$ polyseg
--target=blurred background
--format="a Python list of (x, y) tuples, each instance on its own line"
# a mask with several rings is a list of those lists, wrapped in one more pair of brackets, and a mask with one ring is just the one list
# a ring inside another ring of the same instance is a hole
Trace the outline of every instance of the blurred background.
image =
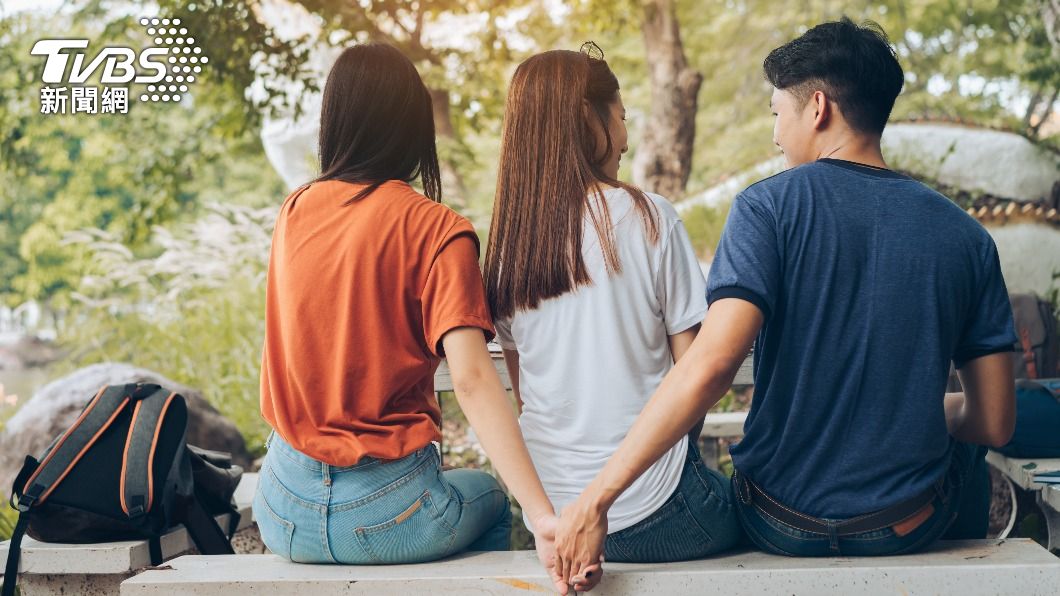
[[(816, 23), (845, 16), (879, 22), (894, 43), (907, 77), (883, 142), (889, 163), (945, 193), (985, 224), (997, 240), (1010, 290), (1035, 292), (1057, 304), (1060, 253), (1060, 0), (890, 0), (886, 1), (776, 0), (309, 0), (91, 1), (0, 1), (0, 429), (44, 384), (92, 364), (125, 362), (197, 389), (239, 429), (252, 456), (260, 455), (266, 428), (258, 414), (258, 375), (263, 327), (264, 277), (274, 212), (290, 190), (313, 176), (320, 90), (331, 62), (344, 46), (372, 39), (396, 45), (416, 63), (433, 96), (446, 202), (472, 219), (481, 235), (488, 231), (507, 82), (517, 63), (535, 52), (597, 42), (620, 79), (631, 138), (621, 176), (677, 203), (706, 271), (733, 196), (747, 184), (781, 170), (760, 62), (768, 52)], [(137, 22), (143, 16), (181, 18), (210, 59), (196, 85), (177, 104), (131, 103), (128, 115), (41, 114), (42, 58), (29, 52), (41, 38), (88, 38), (91, 53), (103, 45), (150, 46), (151, 40)], [(447, 408), (447, 453), (459, 463), (485, 463), (453, 413)], [(738, 406), (741, 396), (730, 396), (721, 407)]]

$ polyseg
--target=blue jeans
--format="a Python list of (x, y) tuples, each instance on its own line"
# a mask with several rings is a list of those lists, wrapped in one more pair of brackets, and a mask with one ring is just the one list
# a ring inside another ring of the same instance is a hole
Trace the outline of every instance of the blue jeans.
[[(957, 443), (953, 448), (951, 463), (941, 490), (932, 503), (934, 512), (909, 533), (899, 536), (892, 527), (830, 539), (828, 534), (803, 531), (778, 520), (758, 508), (742, 496), (747, 493), (741, 490), (740, 481), (734, 475), (733, 483), (739, 519), (749, 538), (758, 548), (771, 553), (792, 556), (881, 556), (905, 554), (920, 550), (941, 538), (952, 539), (984, 538), (987, 530), (989, 503), (989, 478), (985, 460), (985, 448), (973, 445)], [(843, 520), (823, 520), (837, 523)]]
[(605, 544), (605, 560), (615, 562), (630, 562), (649, 563), (687, 560), (701, 558), (732, 548), (739, 542), (743, 532), (736, 517), (729, 481), (718, 472), (707, 468), (701, 459), (698, 448), (694, 442), (690, 440), (688, 453), (678, 486), (667, 501), (647, 518), (632, 526), (608, 535)]
[(467, 550), (509, 550), (511, 514), (507, 497), (494, 477), (479, 470), (441, 470), (438, 450), (432, 443), (401, 459), (385, 461), (367, 456), (353, 466), (339, 467), (320, 462), (298, 452), (274, 433), (270, 437), (252, 509), (265, 545), (274, 553), (299, 563), (388, 564), (426, 562)]

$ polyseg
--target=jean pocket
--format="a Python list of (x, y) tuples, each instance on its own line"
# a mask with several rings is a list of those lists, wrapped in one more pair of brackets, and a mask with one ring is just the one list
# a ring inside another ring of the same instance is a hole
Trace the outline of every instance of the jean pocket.
[(692, 514), (683, 496), (678, 492), (649, 517), (633, 526), (608, 536), (608, 540), (616, 543), (617, 551), (625, 554), (628, 562), (654, 563), (699, 558), (711, 553), (714, 549), (712, 536), (700, 524)]
[(380, 524), (359, 527), (354, 530), (356, 538), (364, 550), (375, 562), (387, 564), (398, 563), (413, 563), (433, 560), (446, 556), (451, 548), (456, 537), (456, 530), (445, 521), (433, 501), (430, 490), (425, 490), (421, 496), (395, 517)]
[(265, 545), (271, 552), (287, 559), (291, 559), (292, 542), (295, 527), (293, 523), (277, 513), (269, 504), (262, 490), (263, 486), (259, 484), (258, 490), (256, 491), (252, 506), (254, 518), (257, 523), (262, 540)]

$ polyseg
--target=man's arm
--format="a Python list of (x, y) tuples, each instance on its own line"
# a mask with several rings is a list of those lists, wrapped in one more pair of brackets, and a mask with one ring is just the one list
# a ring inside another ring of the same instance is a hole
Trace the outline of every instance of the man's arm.
[(951, 436), (960, 441), (1000, 448), (1010, 440), (1015, 426), (1015, 391), (1010, 352), (1001, 352), (970, 360), (957, 371), (964, 393), (946, 394), (945, 403), (947, 428)]
[(573, 572), (599, 560), (607, 532), (607, 511), (621, 493), (651, 465), (678, 441), (728, 390), (741, 364), (746, 357), (764, 321), (763, 311), (749, 302), (735, 297), (716, 300), (708, 312), (701, 330), (687, 351), (665, 378), (634, 424), (614, 455), (574, 503), (563, 509), (556, 539), (558, 570), (561, 578), (569, 580)]

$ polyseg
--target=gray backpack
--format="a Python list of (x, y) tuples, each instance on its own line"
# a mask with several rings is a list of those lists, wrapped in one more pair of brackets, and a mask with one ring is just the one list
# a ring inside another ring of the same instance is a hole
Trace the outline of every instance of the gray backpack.
[[(39, 461), (30, 455), (14, 482), (11, 504), (20, 512), (11, 540), (1, 596), (13, 596), (23, 534), (45, 542), (86, 543), (147, 538), (152, 566), (162, 563), (160, 538), (170, 527), (183, 522), (198, 550), (204, 554), (232, 554), (230, 538), (240, 519), (231, 499), (243, 471), (225, 454), (197, 449), (184, 443), (189, 415), (183, 396), (154, 384), (129, 384), (102, 387), (86, 405), (73, 425), (53, 441)], [(220, 513), (231, 513), (228, 532), (221, 530), (213, 516)]]

